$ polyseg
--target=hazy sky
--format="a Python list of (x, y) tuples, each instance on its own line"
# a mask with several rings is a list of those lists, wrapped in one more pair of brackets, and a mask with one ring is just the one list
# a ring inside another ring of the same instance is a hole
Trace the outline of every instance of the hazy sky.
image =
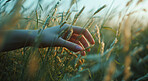
[[(111, 7), (108, 5), (111, 5), (112, 1), (114, 1), (113, 4), (114, 9), (115, 7), (119, 9), (120, 11), (120, 9), (125, 7), (125, 4), (130, 0), (76, 0), (80, 2), (77, 3), (77, 8), (79, 9), (83, 7), (83, 6), (87, 7), (85, 9), (85, 11), (88, 11), (92, 9), (96, 10), (96, 9), (105, 4), (108, 6), (106, 7)], [(60, 11), (64, 11), (68, 9), (70, 4), (70, 1), (72, 0), (61, 0), (60, 5), (61, 3)], [(139, 8), (143, 8), (141, 7), (146, 8), (148, 9), (148, 0), (143, 0), (143, 1), (139, 6)], [(37, 3), (37, 0), (26, 0), (25, 6), (32, 4), (32, 3), (35, 4)], [(45, 4), (50, 4), (52, 0), (43, 0), (42, 6), (47, 5)], [(54, 4), (53, 2), (51, 6), (55, 4), (57, 4), (55, 3), (59, 0), (54, 0), (55, 2)], [(134, 0), (132, 1), (136, 2), (139, 0)], [(72, 6), (76, 8), (76, 3), (75, 5)]]
[[(72, 9), (79, 10), (84, 6), (85, 6), (85, 10), (84, 11), (85, 13), (90, 11), (90, 10), (94, 11), (98, 9), (100, 7), (105, 4), (106, 5), (108, 6), (104, 9), (108, 10), (106, 9), (110, 8), (110, 6), (112, 3), (113, 1), (113, 4), (112, 9), (116, 9), (115, 8), (119, 11), (123, 9), (124, 8), (125, 8), (126, 3), (130, 0), (76, 0), (78, 1), (77, 6), (75, 3), (72, 8)], [(61, 0), (60, 5), (61, 5), (58, 11), (62, 12), (67, 10), (69, 8), (70, 2), (72, 0)], [(25, 4), (24, 2), (24, 7), (30, 9), (35, 9), (33, 8), (37, 5), (34, 4), (37, 4), (37, 0), (26, 0)], [(41, 0), (43, 1), (42, 4), (43, 7), (48, 4), (50, 4), (52, 5), (48, 7), (50, 8), (51, 7), (56, 4), (57, 1), (59, 1), (59, 0)], [(132, 8), (133, 11), (133, 9), (144, 8), (148, 10), (148, 0), (143, 0), (143, 2), (139, 4), (139, 6), (135, 8), (136, 7)], [(8, 5), (6, 6), (8, 6), (8, 10), (12, 8), (10, 6), (14, 4), (10, 3), (14, 0), (10, 1)], [(136, 3), (138, 0), (134, 0), (132, 1)], [(104, 10), (100, 12), (104, 13), (106, 11)], [(7, 0), (3, 0), (0, 2), (4, 2)], [(52, 1), (56, 1), (55, 2), (51, 4), (51, 3)]]
[[(107, 5), (107, 7), (96, 15), (96, 16), (100, 16), (104, 18), (106, 13), (111, 6), (111, 11), (115, 10), (118, 14), (119, 11), (124, 11), (126, 3), (130, 0), (76, 0), (79, 1), (76, 6), (76, 4), (73, 5), (72, 10), (80, 10), (84, 5), (85, 7), (85, 9), (83, 13), (82, 13), (85, 18), (86, 18), (87, 14), (89, 17), (91, 13), (87, 13), (91, 10), (93, 12), (97, 10), (99, 8), (104, 5)], [(132, 4), (129, 11), (140, 10), (142, 10), (144, 8), (148, 10), (148, 0), (142, 0), (144, 1), (137, 6), (134, 5), (136, 4), (138, 0), (133, 0), (133, 6)], [(58, 7), (58, 12), (62, 12), (64, 11), (66, 12), (68, 10), (70, 3), (71, 0), (61, 0), (60, 5), (60, 7)], [(142, 11), (139, 12), (135, 14), (134, 15), (135, 18), (140, 18), (138, 19), (142, 22), (146, 22), (147, 24), (148, 16), (148, 12), (140, 12)], [(48, 4), (52, 4), (51, 5), (49, 8), (54, 6), (58, 0), (54, 0), (56, 2), (52, 3), (51, 3), (53, 0), (43, 0), (42, 5), (43, 7)], [(25, 4), (25, 6), (26, 6), (33, 3), (36, 4), (37, 1), (35, 0), (27, 0)], [(119, 17), (117, 16), (119, 15), (115, 16), (115, 17)], [(111, 5), (112, 3), (112, 7)]]
[[(120, 9), (125, 7), (126, 4), (129, 0), (80, 0), (77, 4), (78, 8), (82, 8), (83, 6), (87, 7), (85, 9), (85, 11), (88, 11), (92, 9), (96, 10), (96, 9), (105, 4), (106, 4), (108, 8), (109, 7), (111, 6), (108, 6), (112, 4), (112, 1), (114, 1), (113, 4), (114, 9), (115, 8), (118, 8), (120, 11)], [(60, 3), (63, 5), (61, 5), (63, 9), (67, 9), (71, 0), (62, 0), (64, 1)], [(148, 0), (145, 0), (137, 7), (142, 8), (147, 8), (148, 10)], [(136, 3), (138, 0), (132, 0)], [(45, 0), (46, 4), (48, 1), (49, 0)], [(76, 6), (75, 4), (74, 6)]]
[[(88, 13), (85, 12), (90, 12), (88, 11), (93, 10), (93, 12), (95, 11), (103, 5), (106, 4), (107, 6), (107, 7), (96, 15), (104, 15), (109, 8), (111, 7), (112, 11), (113, 10), (117, 9), (116, 12), (120, 11), (124, 11), (122, 10), (126, 8), (125, 7), (126, 3), (130, 0), (81, 0), (77, 3), (77, 7), (76, 4), (72, 6), (75, 8), (78, 8), (79, 11), (83, 6), (85, 6), (85, 10), (84, 10), (83, 14), (87, 15)], [(133, 5), (131, 5), (131, 7), (129, 11), (139, 10), (143, 9), (143, 8), (148, 10), (148, 0), (142, 0), (144, 1), (137, 6), (134, 5), (136, 4), (138, 0), (133, 0)], [(144, 22), (146, 18), (147, 21), (148, 17), (148, 12), (138, 12), (140, 13), (136, 13), (135, 17), (141, 18), (140, 19), (144, 16), (143, 20)], [(71, 0), (65, 0), (60, 4), (62, 4), (61, 7), (60, 11), (66, 10), (68, 7), (70, 2), (69, 1)], [(112, 5), (112, 6), (109, 5), (113, 4)]]
[[(111, 9), (116, 11), (116, 12), (120, 11), (124, 11), (122, 10), (126, 8), (125, 7), (126, 3), (130, 0), (76, 0), (79, 1), (76, 6), (76, 4), (73, 5), (72, 10), (80, 10), (84, 5), (85, 7), (85, 9), (83, 13), (82, 13), (84, 16), (89, 15), (89, 17), (91, 13), (87, 13), (91, 10), (93, 12), (97, 10), (99, 8), (104, 5), (107, 5), (107, 7), (96, 15), (104, 15), (109, 8), (111, 7)], [(148, 10), (148, 0), (143, 0), (143, 2), (139, 4), (139, 5), (135, 7), (134, 5), (134, 2), (135, 3), (139, 0), (133, 0), (133, 3), (134, 1), (133, 5), (130, 10), (132, 11), (135, 10), (139, 10), (144, 8)], [(64, 11), (66, 12), (68, 10), (70, 3), (71, 0), (61, 0), (60, 5), (59, 9), (58, 7), (58, 12), (62, 12)], [(34, 9), (37, 3), (37, 0), (26, 0), (25, 4), (24, 2), (24, 7), (29, 9), (28, 10), (27, 14), (30, 10), (34, 10)], [(55, 5), (57, 1), (60, 1), (58, 0), (54, 0), (54, 1), (54, 3), (51, 3), (53, 0), (41, 0), (44, 1), (40, 4), (44, 7), (46, 6), (44, 5), (50, 4), (49, 9)], [(143, 16), (144, 16), (146, 17), (143, 17), (148, 19), (148, 12), (141, 12), (137, 14), (139, 18)], [(11, 10), (13, 4), (11, 2), (13, 1), (10, 1), (8, 5), (7, 10)], [(2, 0), (2, 2), (4, 2), (7, 0)], [(45, 10), (43, 11), (47, 11), (47, 12), (49, 11)], [(113, 4), (112, 5), (112, 6), (109, 5)]]
[[(88, 11), (92, 10), (92, 12), (96, 11), (96, 10), (105, 4), (108, 6), (98, 14), (96, 15), (102, 15), (103, 13), (103, 16), (110, 7), (111, 7), (112, 10), (115, 10), (116, 8), (116, 12), (118, 11), (122, 11), (123, 8), (124, 10), (126, 3), (130, 0), (81, 0), (76, 4), (78, 5), (74, 4), (72, 9), (80, 10), (83, 6), (85, 6), (85, 10), (84, 10), (83, 14), (87, 15), (89, 14), (85, 12), (90, 12)], [(148, 10), (148, 0), (143, 0), (143, 2), (139, 4), (139, 5), (135, 7), (134, 4), (136, 4), (138, 0), (133, 0), (133, 6), (131, 6), (131, 11), (134, 10), (139, 10), (144, 8)], [(62, 0), (60, 8), (58, 10), (61, 12), (65, 11), (69, 8), (70, 2), (72, 0)], [(140, 15), (144, 15), (148, 17), (148, 12), (146, 13), (140, 13)], [(43, 4), (48, 4), (49, 2), (49, 0), (45, 0)], [(113, 3), (112, 8), (110, 5)], [(59, 0), (55, 0), (57, 1)], [(53, 4), (55, 4), (54, 2)]]

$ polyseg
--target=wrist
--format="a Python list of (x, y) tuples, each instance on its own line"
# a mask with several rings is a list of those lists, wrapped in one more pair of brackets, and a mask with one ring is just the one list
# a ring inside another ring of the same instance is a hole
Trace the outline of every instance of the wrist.
[(33, 46), (33, 45), (38, 34), (38, 30), (30, 30), (28, 31), (29, 37), (29, 46)]

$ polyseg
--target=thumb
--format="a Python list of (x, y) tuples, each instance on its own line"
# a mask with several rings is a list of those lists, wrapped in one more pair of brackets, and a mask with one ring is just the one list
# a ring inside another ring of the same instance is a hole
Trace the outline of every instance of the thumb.
[(70, 50), (76, 52), (84, 50), (83, 49), (81, 46), (75, 43), (65, 40), (61, 38), (59, 38), (59, 42), (60, 46), (68, 48)]

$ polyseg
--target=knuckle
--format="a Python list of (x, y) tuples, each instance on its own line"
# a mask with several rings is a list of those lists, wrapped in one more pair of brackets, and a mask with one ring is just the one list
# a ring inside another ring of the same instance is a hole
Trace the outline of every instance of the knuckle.
[(71, 25), (68, 24), (64, 24), (64, 27), (69, 27)]
[(84, 35), (80, 35), (80, 40), (84, 40), (85, 39)]
[(86, 33), (88, 30), (89, 29), (83, 29), (83, 33)]
[(83, 40), (85, 38), (83, 34), (81, 37)]

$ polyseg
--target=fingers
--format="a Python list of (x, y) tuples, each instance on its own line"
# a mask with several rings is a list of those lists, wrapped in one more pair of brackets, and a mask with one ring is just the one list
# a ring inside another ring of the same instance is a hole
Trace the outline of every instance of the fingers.
[[(85, 37), (90, 43), (91, 44), (95, 44), (95, 42), (92, 36), (88, 30), (81, 27), (76, 26), (72, 26), (73, 30), (73, 33), (78, 34), (83, 34)], [(65, 23), (64, 27), (61, 28), (62, 30), (68, 27), (70, 27), (70, 25), (66, 24)], [(65, 36), (65, 35), (64, 34), (64, 36)]]
[(76, 52), (84, 50), (84, 48), (83, 48), (79, 45), (75, 43), (65, 40), (61, 38), (59, 38), (58, 41), (58, 45), (63, 46), (61, 47), (65, 47), (72, 51)]
[(92, 36), (88, 30), (80, 27), (74, 26), (73, 27), (73, 32), (77, 34), (83, 34), (88, 41), (92, 44), (95, 44), (95, 42)]
[[(86, 48), (90, 46), (86, 39), (83, 35), (79, 38), (79, 35), (78, 34), (74, 34), (72, 35), (70, 40), (73, 39), (74, 39), (81, 42), (85, 49)], [(89, 52), (90, 50), (91, 49), (86, 50)]]
[[(72, 51), (77, 52), (77, 51), (82, 51), (81, 53), (81, 55), (85, 55), (86, 54), (85, 51), (83, 51), (81, 50), (85, 50), (83, 49), (89, 47), (90, 46), (89, 43), (91, 44), (95, 44), (95, 42), (92, 36), (88, 30), (81, 27), (73, 26), (72, 27), (73, 31), (73, 35), (72, 35), (70, 40), (69, 41), (65, 40), (64, 40), (66, 36), (67, 38), (67, 33), (62, 36), (62, 38), (59, 38), (59, 40), (57, 46), (59, 46), (59, 45), (67, 48)], [(68, 27), (70, 27), (70, 25), (65, 24), (64, 26), (59, 29), (62, 31)], [(77, 37), (79, 36), (81, 35), (83, 36), (79, 38)], [(90, 51), (90, 49), (86, 50), (89, 51)], [(75, 40), (78, 38), (79, 40)]]
[[(81, 42), (72, 38), (68, 41), (70, 41), (73, 42), (79, 45), (84, 49), (83, 45), (80, 43)], [(85, 50), (84, 52), (83, 50), (81, 53), (82, 56), (85, 56), (86, 54)]]

